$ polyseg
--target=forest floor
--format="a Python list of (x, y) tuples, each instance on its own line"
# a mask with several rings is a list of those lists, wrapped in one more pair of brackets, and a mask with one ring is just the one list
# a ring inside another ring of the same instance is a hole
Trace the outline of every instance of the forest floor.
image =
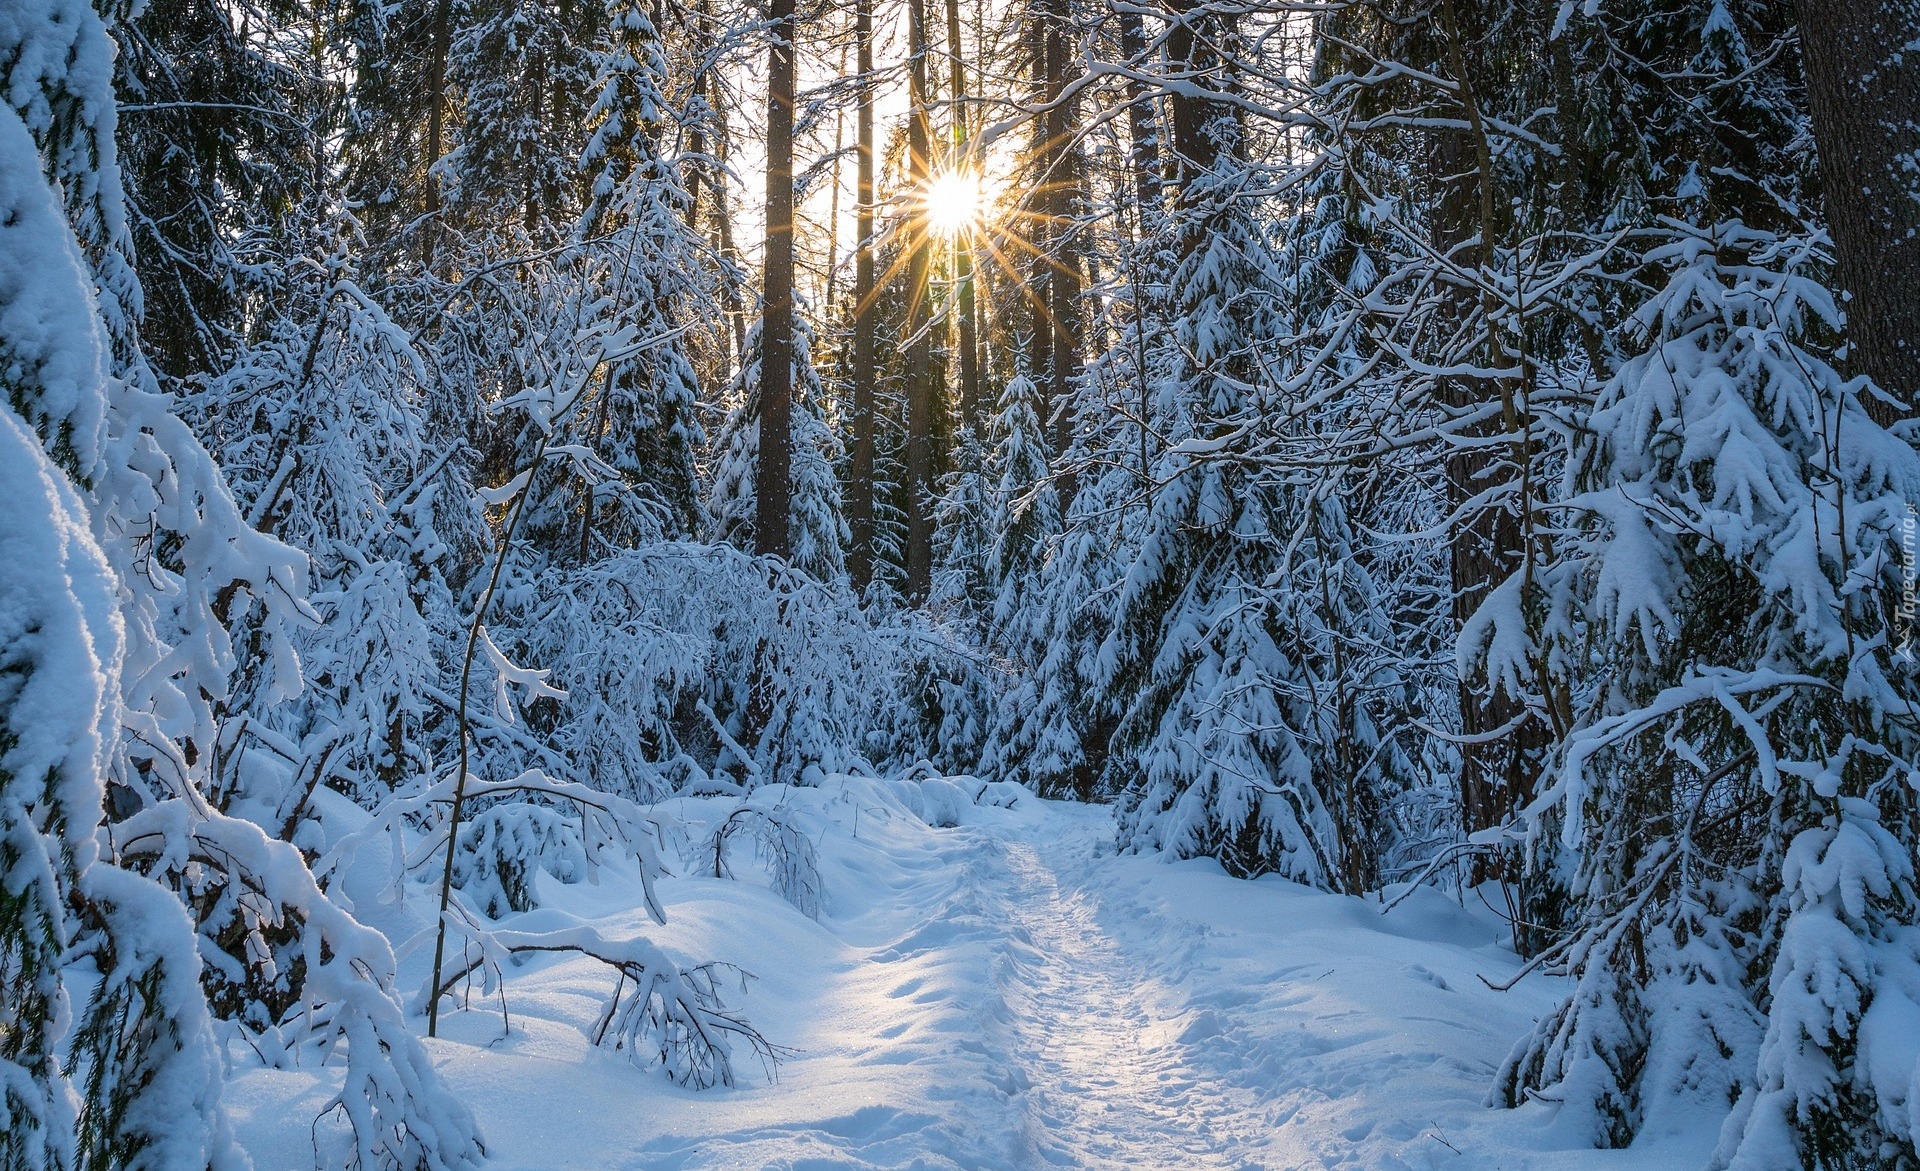
[[(1497, 1111), (1483, 1104), (1498, 1063), (1564, 986), (1532, 975), (1504, 994), (1489, 989), (1519, 968), (1499, 919), (1477, 900), (1419, 890), (1385, 914), (1379, 901), (1322, 894), (1276, 880), (1236, 881), (1212, 864), (1115, 855), (1111, 811), (1017, 796), (1010, 807), (944, 808), (907, 785), (838, 778), (785, 796), (786, 813), (817, 842), (829, 905), (816, 922), (779, 899), (747, 865), (735, 879), (680, 877), (661, 883), (669, 925), (651, 925), (619, 870), (605, 870), (596, 885), (541, 882), (547, 906), (523, 917), (530, 928), (587, 920), (609, 935), (643, 932), (685, 959), (724, 959), (754, 976), (729, 1002), (788, 1053), (770, 1075), (743, 1053), (740, 1086), (694, 1092), (585, 1039), (612, 981), (590, 960), (544, 959), (510, 971), (502, 998), (478, 999), (428, 1045), (451, 1086), (477, 1113), (494, 1165), (504, 1171), (608, 1171), (1131, 1168), (1175, 1171), (1599, 1169), (1635, 1171), (1702, 1166), (1719, 1120), (1620, 1151), (1594, 1151), (1557, 1126), (1549, 1104)], [(324, 1071), (238, 1069), (226, 1100), (259, 1168), (313, 1167), (314, 1121), (334, 1083)], [(724, 804), (675, 801), (691, 825), (724, 817)], [(376, 924), (400, 937), (407, 921)]]

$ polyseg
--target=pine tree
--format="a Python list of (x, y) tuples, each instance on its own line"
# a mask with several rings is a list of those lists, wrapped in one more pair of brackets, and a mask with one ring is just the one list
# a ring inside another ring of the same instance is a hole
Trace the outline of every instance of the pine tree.
[(588, 120), (586, 104), (596, 92), (592, 48), (594, 36), (613, 23), (604, 5), (587, 0), (555, 5), (534, 0), (481, 0), (452, 40), (448, 60), (449, 79), (463, 98), (460, 140), (447, 162), (455, 196), (455, 220), (470, 232), (488, 235), (498, 232), (510, 240), (519, 232), (535, 247), (549, 243), (575, 221), (586, 195), (579, 167)]
[[(588, 484), (589, 503), (582, 510), (581, 556), (590, 556), (592, 535), (628, 548), (650, 531), (682, 536), (695, 528), (697, 509), (694, 457), (705, 438), (696, 415), (697, 379), (683, 334), (687, 326), (713, 310), (705, 244), (687, 223), (691, 196), (683, 188), (680, 164), (666, 153), (670, 132), (667, 65), (659, 33), (638, 5), (619, 6), (598, 54), (598, 96), (590, 113), (593, 125), (581, 162), (595, 176), (589, 204), (575, 233), (583, 239), (599, 239), (612, 299), (636, 324), (644, 349), (605, 375), (601, 396), (592, 411), (592, 446), (620, 479), (605, 506), (593, 504), (599, 490)], [(654, 516), (635, 515), (634, 498), (650, 503)]]
[[(1100, 661), (1101, 688), (1117, 720), (1108, 767), (1128, 793), (1122, 832), (1135, 848), (1160, 848), (1180, 856), (1213, 855), (1235, 874), (1277, 872), (1297, 881), (1330, 886), (1338, 880), (1338, 840), (1305, 739), (1314, 735), (1315, 715), (1302, 666), (1286, 646), (1295, 616), (1277, 607), (1264, 582), (1280, 558), (1274, 535), (1285, 530), (1281, 497), (1224, 440), (1264, 406), (1252, 391), (1255, 350), (1274, 334), (1276, 276), (1270, 254), (1239, 191), (1246, 165), (1240, 119), (1226, 102), (1175, 97), (1175, 148), (1181, 167), (1180, 200), (1165, 223), (1173, 336), (1165, 375), (1181, 428), (1158, 469), (1147, 537), (1127, 573)], [(1173, 69), (1221, 69), (1231, 81), (1234, 18), (1220, 10), (1185, 13), (1168, 44)]]
[[(0, 901), (0, 1077), (0, 1163), (21, 1168), (244, 1167), (219, 1107), (220, 1064), (198, 979), (200, 964), (185, 913), (164, 891), (101, 856), (100, 838), (108, 776), (120, 754), (123, 636), (121, 588), (91, 534), (93, 525), (72, 478), (101, 475), (109, 404), (104, 336), (75, 239), (41, 173), (39, 150), (13, 106), (0, 105), (0, 383), (0, 487), (10, 515), (0, 532)], [(74, 30), (13, 26), (15, 33), (105, 38), (99, 25)], [(91, 989), (75, 1029), (75, 988)]]
[(264, 29), (222, 0), (172, 5), (136, 6), (110, 29), (116, 43), (115, 90), (119, 100), (118, 151), (124, 174), (137, 274), (147, 302), (140, 333), (144, 351), (162, 379), (181, 379), (222, 369), (245, 330), (254, 299), (273, 296), (285, 259), (279, 239), (301, 229), (302, 212), (311, 210), (328, 168), (320, 157), (339, 105), (325, 77), (326, 62), (314, 58), (325, 42), (302, 31), (326, 19), (291, 2), (274, 5)]
[(341, 14), (340, 53), (352, 67), (344, 98), (339, 190), (357, 206), (368, 237), (367, 275), (371, 284), (383, 285), (388, 275), (411, 275), (414, 260), (430, 258), (437, 240), (450, 112), (448, 57), (454, 32), (471, 22), (472, 5), (466, 0), (352, 0)]
[[(813, 333), (797, 314), (792, 325), (792, 384), (798, 392), (792, 413), (791, 454), (788, 492), (791, 565), (825, 582), (844, 575), (847, 531), (840, 509), (840, 486), (836, 469), (841, 454), (840, 443), (824, 417), (825, 392), (812, 362)], [(757, 325), (748, 332), (747, 359), (728, 391), (734, 406), (716, 439), (708, 513), (716, 536), (747, 549), (758, 548), (756, 535), (762, 400), (761, 331)]]
[[(96, 967), (95, 994), (68, 1061), (89, 1095), (79, 1116), (78, 1156), (91, 1167), (232, 1165), (216, 1107), (219, 1060), (211, 1045), (206, 984), (261, 983), (290, 989), (308, 1012), (264, 1021), (250, 1014), (258, 997), (220, 1005), (255, 1026), (289, 1024), (288, 1044), (356, 1035), (340, 1104), (354, 1121), (363, 1164), (409, 1165), (431, 1157), (450, 1168), (474, 1165), (481, 1151), (469, 1114), (448, 1099), (407, 1027), (392, 987), (391, 953), (382, 940), (324, 898), (298, 850), (219, 810), (207, 799), (220, 757), (239, 737), (223, 721), (241, 654), (285, 697), (302, 688), (292, 626), (308, 619), (305, 557), (254, 529), (235, 504), (217, 465), (160, 393), (137, 342), (140, 301), (114, 148), (110, 39), (98, 18), (83, 6), (47, 6), (0, 28), (0, 134), (15, 205), (0, 221), (23, 231), (0, 255), (37, 261), (5, 290), (27, 313), (0, 309), (8, 344), (44, 349), (34, 385), (8, 386), (9, 404), (23, 404), (43, 446), (74, 474), (80, 501), (50, 510), (70, 516), (69, 542), (89, 535), (113, 577), (95, 619), (126, 635), (118, 647), (63, 675), (102, 687), (115, 732), (96, 761), (90, 817), (69, 823), (94, 850), (107, 786), (115, 793), (114, 869), (75, 871), (90, 936), (73, 939), (72, 957)], [(232, 968), (195, 965), (226, 947), (242, 952)], [(67, 695), (61, 719), (88, 718), (85, 696)], [(185, 910), (199, 939), (168, 934)], [(290, 961), (296, 951), (323, 962), (303, 969)], [(66, 205), (55, 213), (45, 185), (59, 189)], [(76, 565), (74, 588), (94, 592)], [(28, 470), (32, 461), (8, 457), (7, 467)], [(263, 898), (222, 898), (244, 888)], [(9, 384), (28, 366), (8, 364)], [(233, 634), (248, 632), (238, 655)]]
[(988, 526), (992, 554), (988, 567), (995, 585), (994, 611), (997, 618), (1022, 606), (1018, 595), (1038, 573), (1050, 544), (1061, 525), (1060, 509), (1049, 466), (1045, 433), (1039, 413), (1039, 389), (1030, 377), (1017, 373), (1004, 387), (988, 436), (989, 451), (986, 468), (991, 487), (988, 502)]
[[(1834, 318), (1832, 298), (1806, 275), (1816, 258), (1807, 243), (1731, 223), (1683, 233), (1645, 258), (1668, 282), (1634, 318), (1643, 347), (1602, 386), (1571, 505), (1584, 519), (1540, 581), (1554, 632), (1619, 648), (1592, 703), (1597, 714), (1571, 734), (1549, 778), (1542, 811), (1579, 862), (1571, 892), (1576, 930), (1560, 948), (1579, 978), (1573, 996), (1515, 1053), (1501, 1079), (1505, 1095), (1557, 1084), (1600, 1142), (1620, 1146), (1643, 1130), (1676, 1126), (1675, 1105), (1748, 1095), (1728, 1134), (1737, 1165), (1902, 1166), (1914, 1148), (1886, 1123), (1886, 1091), (1853, 1066), (1860, 1007), (1881, 991), (1903, 996), (1900, 964), (1849, 968), (1858, 990), (1822, 983), (1825, 1009), (1786, 993), (1805, 984), (1807, 938), (1871, 953), (1908, 896), (1900, 867), (1865, 866), (1843, 915), (1823, 890), (1820, 860), (1841, 841), (1878, 858), (1880, 833), (1914, 834), (1917, 804), (1905, 779), (1916, 749), (1911, 673), (1888, 640), (1898, 583), (1898, 520), (1920, 492), (1920, 463), (1907, 443), (1879, 429), (1809, 336)], [(1495, 671), (1513, 672), (1521, 645), (1508, 632), (1518, 582), (1501, 583), (1470, 633)], [(1765, 1044), (1760, 1044), (1759, 1007), (1769, 1003)], [(1770, 973), (1767, 995), (1747, 973)]]

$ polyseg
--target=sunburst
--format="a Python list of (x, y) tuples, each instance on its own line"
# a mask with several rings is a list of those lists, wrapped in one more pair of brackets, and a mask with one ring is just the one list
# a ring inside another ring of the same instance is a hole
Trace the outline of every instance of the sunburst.
[(928, 231), (937, 237), (951, 239), (976, 232), (983, 225), (987, 212), (988, 200), (980, 174), (972, 170), (956, 168), (942, 171), (929, 179), (922, 196), (922, 211)]
[[(1051, 238), (1057, 228), (1055, 217), (1041, 210), (1052, 191), (1045, 185), (1029, 190), (1026, 198), (1010, 204), (996, 182), (984, 170), (962, 162), (950, 162), (926, 179), (908, 208), (912, 214), (896, 225), (905, 246), (898, 249), (857, 311), (864, 311), (898, 278), (909, 270), (917, 252), (932, 247), (963, 249), (972, 257), (974, 273), (993, 268), (1010, 287), (1025, 288), (1034, 271), (1069, 272), (1051, 250), (1036, 241)], [(1052, 326), (1052, 306), (1027, 289), (1028, 304), (1040, 319)], [(920, 286), (908, 290), (909, 301), (916, 303), (930, 291)]]

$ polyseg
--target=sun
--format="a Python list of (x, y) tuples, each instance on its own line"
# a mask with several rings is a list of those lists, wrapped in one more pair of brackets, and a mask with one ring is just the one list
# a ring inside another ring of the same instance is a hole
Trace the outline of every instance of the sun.
[(929, 231), (938, 236), (952, 238), (975, 230), (982, 224), (986, 208), (986, 199), (980, 176), (970, 170), (954, 169), (935, 174), (928, 182), (923, 199), (923, 211)]

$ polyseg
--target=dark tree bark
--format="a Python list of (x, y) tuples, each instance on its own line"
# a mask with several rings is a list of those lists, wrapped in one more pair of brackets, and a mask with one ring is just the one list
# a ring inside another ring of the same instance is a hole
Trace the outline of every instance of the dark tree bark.
[[(1048, 388), (1054, 338), (1048, 290), (1052, 277), (1049, 263), (1052, 229), (1049, 191), (1049, 123), (1044, 111), (1033, 116), (1028, 171), (1020, 233), (1026, 241), (1023, 269), (1026, 276), (1020, 291), (1028, 312), (1027, 361), (1029, 375), (1044, 393)], [(1048, 0), (1030, 0), (1025, 33), (1030, 73), (1030, 97), (1037, 109), (1045, 104), (1047, 92), (1047, 42)]]
[[(712, 14), (710, 0), (703, 0), (694, 6), (694, 27), (698, 30), (697, 51), (703, 60), (692, 79), (691, 104), (694, 119), (688, 132), (687, 149), (693, 160), (685, 169), (689, 198), (686, 211), (686, 224), (712, 241), (722, 259), (737, 269), (739, 259), (732, 235), (727, 192), (722, 180), (729, 144), (724, 108), (712, 95), (707, 37)], [(737, 362), (745, 362), (745, 309), (736, 280), (726, 279), (719, 284), (722, 307), (728, 327), (726, 338), (732, 345), (731, 356)], [(705, 120), (710, 114), (714, 119), (717, 141), (709, 145)], [(703, 222), (703, 192), (711, 190), (711, 210)]]
[(795, 91), (795, 38), (797, 30), (794, 0), (772, 0), (768, 76), (766, 196), (766, 243), (763, 282), (759, 440), (757, 465), (755, 538), (758, 553), (785, 558), (790, 555), (790, 493), (793, 291), (793, 206), (792, 144)]
[[(1495, 586), (1521, 572), (1528, 553), (1527, 511), (1534, 505), (1522, 489), (1511, 504), (1465, 511), (1468, 502), (1501, 478), (1523, 478), (1532, 455), (1514, 378), (1455, 374), (1443, 380), (1444, 406), (1463, 415), (1496, 400), (1501, 412), (1467, 431), (1469, 439), (1509, 441), (1457, 447), (1447, 460), (1448, 504), (1457, 517), (1449, 536), (1453, 618), (1461, 631)], [(1459, 87), (1449, 116), (1465, 123), (1463, 129), (1437, 132), (1430, 161), (1439, 189), (1433, 224), (1435, 249), (1468, 267), (1483, 264), (1504, 228), (1487, 134), (1483, 126), (1475, 86), (1490, 84), (1491, 69), (1481, 68), (1474, 55), (1486, 45), (1494, 5), (1439, 0), (1439, 53)], [(1517, 698), (1478, 672), (1458, 681), (1462, 734), (1459, 797), (1463, 828), (1470, 833), (1507, 823), (1532, 797), (1546, 749), (1547, 726)], [(1500, 331), (1489, 326), (1494, 308), (1478, 289), (1457, 286), (1450, 328), (1484, 331), (1486, 339), (1478, 350), (1451, 359), (1486, 369), (1512, 369), (1520, 361), (1507, 351)]]
[(1078, 303), (1081, 287), (1076, 235), (1072, 228), (1080, 210), (1080, 184), (1072, 144), (1075, 131), (1073, 103), (1067, 100), (1066, 90), (1071, 58), (1067, 30), (1069, 15), (1067, 0), (1049, 0), (1046, 27), (1047, 170), (1048, 214), (1051, 226), (1054, 278), (1049, 283), (1050, 315), (1054, 332), (1052, 361), (1049, 373), (1050, 403), (1055, 425), (1054, 444), (1055, 454), (1064, 453), (1071, 440), (1071, 418), (1067, 406), (1071, 393), (1071, 379), (1078, 374)]
[[(953, 311), (957, 316), (959, 390), (962, 418), (979, 428), (985, 406), (982, 402), (973, 267), (974, 232), (969, 224), (958, 233), (954, 241), (954, 278), (956, 290)], [(949, 67), (952, 167), (968, 166), (967, 149), (969, 140), (966, 81), (961, 52), (961, 26), (959, 0), (946, 0), (945, 7)]]
[[(1171, 153), (1168, 163), (1176, 203), (1181, 210), (1197, 216), (1198, 180), (1213, 171), (1219, 160), (1219, 139), (1209, 130), (1216, 119), (1233, 116), (1230, 106), (1178, 84), (1170, 88)], [(1173, 7), (1166, 45), (1169, 70), (1180, 80), (1194, 80), (1203, 85), (1219, 84), (1211, 75), (1221, 64), (1209, 31), (1195, 27), (1210, 19), (1193, 0), (1180, 0)]]
[(1797, 0), (1797, 10), (1808, 103), (1812, 115), (1828, 224), (1835, 248), (1837, 282), (1846, 298), (1848, 363), (1853, 372), (1866, 375), (1900, 404), (1869, 401), (1869, 409), (1883, 425), (1912, 414), (1920, 400), (1920, 171), (1920, 55), (1913, 46), (1920, 33), (1920, 0)]
[[(732, 232), (730, 203), (724, 186), (716, 177), (711, 205), (719, 253), (731, 268), (727, 278), (721, 282), (722, 306), (730, 324), (736, 362), (744, 363), (747, 359), (745, 337), (748, 319), (742, 296), (742, 278), (734, 274), (744, 274), (745, 270)], [(730, 134), (726, 123), (724, 106), (716, 107), (718, 138), (716, 146), (716, 176), (728, 172)], [(791, 256), (791, 242), (787, 253)]]
[[(687, 152), (692, 159), (684, 169), (689, 199), (686, 208), (686, 222), (689, 228), (701, 232), (702, 185), (706, 181), (709, 166), (705, 119), (709, 105), (709, 69), (703, 59), (697, 66), (692, 80), (687, 138)], [(706, 47), (700, 43), (706, 37), (710, 14), (710, 0), (701, 0), (694, 6), (692, 26), (696, 29), (696, 53)], [(712, 184), (716, 200), (723, 197), (716, 179)]]
[[(1046, 0), (1045, 19), (1046, 146), (1044, 171), (1049, 240), (1048, 317), (1052, 332), (1050, 362), (1046, 371), (1049, 412), (1053, 423), (1052, 448), (1060, 469), (1073, 437), (1072, 395), (1081, 367), (1079, 316), (1082, 283), (1076, 226), (1083, 201), (1075, 139), (1075, 103), (1067, 96), (1068, 75), (1072, 65), (1072, 44), (1068, 37), (1070, 16), (1069, 0)], [(1055, 480), (1062, 509), (1070, 503), (1074, 489), (1071, 473), (1061, 470)]]
[(847, 507), (851, 542), (849, 566), (855, 587), (863, 590), (871, 580), (873, 565), (875, 383), (875, 347), (873, 311), (876, 277), (872, 239), (874, 231), (874, 125), (872, 0), (855, 0), (856, 67), (860, 77), (857, 119), (857, 201), (852, 353), (853, 412)]
[[(704, 122), (695, 119), (687, 135), (687, 151), (692, 158), (684, 167), (688, 199), (685, 209), (685, 221), (688, 227), (697, 232), (702, 231), (700, 221), (702, 185), (706, 168), (705, 157), (707, 150)], [(692, 104), (696, 110), (706, 105), (707, 79), (705, 68), (695, 74), (692, 86)]]
[[(933, 549), (933, 417), (936, 389), (933, 383), (929, 289), (930, 232), (923, 216), (908, 232), (908, 312), (906, 352), (906, 592), (911, 601), (923, 600), (930, 591)], [(915, 192), (925, 192), (930, 177), (929, 158), (931, 130), (926, 49), (926, 14), (924, 0), (909, 0), (910, 104), (908, 128), (908, 166), (910, 185)]]
[[(1161, 200), (1161, 178), (1155, 115), (1152, 93), (1143, 76), (1132, 76), (1126, 84), (1130, 138), (1129, 162), (1133, 173), (1138, 219), (1137, 236), (1146, 237)], [(1120, 14), (1120, 48), (1127, 67), (1137, 73), (1144, 69), (1147, 46), (1142, 15), (1130, 8)]]
[(451, 34), (451, 0), (438, 0), (435, 6), (428, 69), (428, 130), (422, 176), (424, 187), (424, 225), (421, 242), (422, 260), (431, 268), (436, 251), (441, 207), (439, 184), (432, 170), (444, 153), (444, 115), (447, 102), (446, 83)]

